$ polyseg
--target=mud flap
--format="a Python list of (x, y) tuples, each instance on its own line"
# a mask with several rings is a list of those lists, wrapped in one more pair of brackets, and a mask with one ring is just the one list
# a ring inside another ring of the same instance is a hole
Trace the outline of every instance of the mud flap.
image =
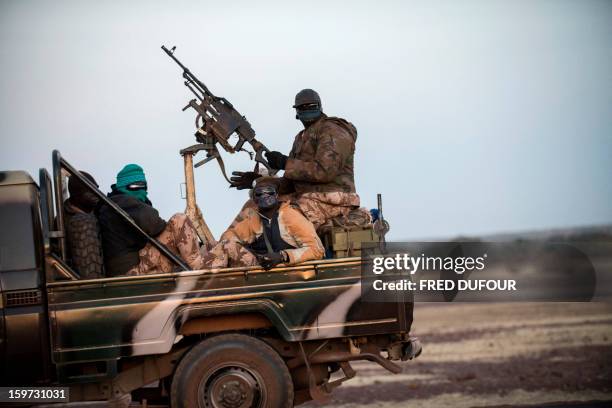
[(321, 403), (329, 402), (332, 391), (346, 381), (356, 376), (356, 373), (348, 361), (338, 362), (345, 376), (341, 378), (328, 383), (327, 379), (321, 384), (317, 386), (315, 376), (311, 369), (310, 364), (302, 344), (300, 341), (300, 351), (307, 370), (309, 382), (309, 393), (312, 400)]

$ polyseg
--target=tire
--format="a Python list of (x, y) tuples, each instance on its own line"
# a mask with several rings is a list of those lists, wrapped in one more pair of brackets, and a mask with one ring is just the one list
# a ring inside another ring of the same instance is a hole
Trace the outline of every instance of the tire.
[(171, 408), (178, 408), (292, 408), (294, 399), (293, 382), (286, 364), (276, 351), (264, 342), (249, 336), (240, 334), (226, 334), (216, 336), (199, 343), (184, 356), (175, 372), (171, 388)]
[(100, 236), (97, 218), (93, 214), (79, 213), (71, 216), (66, 226), (68, 250), (72, 261), (72, 265), (83, 279), (96, 279), (104, 276), (103, 258), (102, 253)]

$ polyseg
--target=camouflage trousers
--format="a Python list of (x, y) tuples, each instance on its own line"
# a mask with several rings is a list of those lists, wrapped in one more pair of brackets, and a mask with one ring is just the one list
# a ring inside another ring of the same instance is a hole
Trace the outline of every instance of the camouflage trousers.
[(238, 242), (224, 239), (222, 239), (214, 246), (206, 256), (204, 260), (204, 269), (211, 269), (232, 267), (255, 266), (259, 264), (255, 255)]
[[(347, 217), (351, 211), (359, 207), (360, 199), (356, 193), (332, 192), (313, 192), (309, 193), (296, 193), (280, 195), (278, 200), (285, 201), (289, 201), (298, 206), (301, 211), (304, 215), (314, 226), (316, 231), (320, 233), (320, 228), (329, 222), (331, 219), (339, 217)], [(255, 209), (256, 205), (253, 200), (249, 200), (245, 204), (230, 226), (230, 228), (238, 222), (246, 217), (246, 212), (248, 208)]]
[(319, 231), (321, 227), (333, 218), (342, 217), (347, 217), (350, 212), (359, 206), (359, 197), (356, 193), (333, 192), (323, 193), (314, 192), (298, 194), (296, 193), (279, 197), (283, 200), (288, 200), (296, 204), (308, 220), (313, 223), (315, 230)]
[[(187, 263), (191, 270), (195, 270), (202, 269), (204, 262), (204, 257), (200, 250), (197, 234), (193, 225), (187, 216), (181, 213), (177, 213), (169, 219), (164, 230), (156, 237), (158, 241), (165, 245), (170, 251), (179, 256)], [(168, 273), (174, 270), (175, 264), (161, 253), (157, 248), (148, 242), (139, 252), (140, 263), (128, 271), (127, 275), (141, 275), (159, 273)]]
[[(298, 206), (308, 221), (312, 222), (317, 232), (319, 232), (320, 228), (333, 218), (340, 217), (347, 217), (350, 212), (359, 207), (359, 196), (354, 193), (335, 192), (325, 193), (301, 193), (284, 194), (278, 197), (280, 201), (289, 201)], [(249, 200), (244, 205), (230, 226), (230, 228), (242, 220), (246, 218), (246, 213), (249, 209), (256, 209), (257, 206), (253, 200)]]

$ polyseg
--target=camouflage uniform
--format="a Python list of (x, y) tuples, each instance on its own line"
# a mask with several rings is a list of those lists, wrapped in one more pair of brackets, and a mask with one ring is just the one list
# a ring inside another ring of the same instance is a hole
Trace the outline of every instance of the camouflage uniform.
[(300, 194), (296, 193), (279, 197), (282, 200), (288, 200), (296, 204), (308, 219), (314, 226), (317, 231), (330, 220), (337, 217), (347, 217), (351, 211), (359, 206), (359, 198), (357, 194), (351, 193), (336, 192), (318, 193), (317, 192)]
[[(281, 195), (279, 199), (294, 202), (317, 230), (329, 220), (338, 217), (347, 217), (350, 211), (360, 206), (360, 198), (356, 193), (354, 181), (354, 155), (357, 132), (355, 127), (346, 120), (322, 115), (323, 117), (297, 134), (286, 164), (282, 189), (287, 189), (293, 193)], [(247, 202), (236, 219), (245, 217), (244, 211), (256, 208), (252, 200)]]
[[(205, 258), (204, 268), (218, 268), (259, 265), (257, 259), (246, 247), (257, 240), (263, 233), (263, 225), (259, 214), (256, 208), (250, 206), (244, 208), (228, 230), (224, 232), (218, 243)], [(287, 202), (282, 202), (278, 212), (278, 222), (279, 230), (282, 240), (294, 248), (282, 250), (288, 255), (289, 265), (316, 259), (322, 259), (324, 252), (323, 246), (312, 225), (302, 214), (299, 210), (293, 207)]]
[[(185, 214), (177, 213), (169, 219), (163, 231), (156, 237), (158, 241), (165, 245), (169, 250), (178, 255), (187, 263), (191, 270), (195, 270), (202, 269), (204, 262), (204, 258), (200, 250), (197, 235), (194, 226)], [(155, 247), (151, 243), (147, 243), (139, 252), (140, 263), (128, 271), (126, 275), (139, 275), (159, 273), (168, 273), (174, 270), (175, 264), (167, 258)]]
[[(359, 200), (355, 193), (354, 176), (354, 155), (357, 132), (354, 126), (345, 119), (324, 116), (310, 126), (299, 132), (296, 137), (285, 167), (284, 178), (291, 181), (296, 193), (300, 194), (317, 192), (318, 193), (341, 192), (347, 197), (352, 197), (340, 201), (351, 201), (351, 205), (358, 205)], [(337, 201), (336, 197), (333, 201)]]

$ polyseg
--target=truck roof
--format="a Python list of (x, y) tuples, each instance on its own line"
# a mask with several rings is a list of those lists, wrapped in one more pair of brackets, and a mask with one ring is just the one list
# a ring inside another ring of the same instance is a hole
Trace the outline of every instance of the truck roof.
[(24, 171), (0, 171), (0, 186), (8, 185), (25, 184), (31, 184), (35, 182), (28, 173)]

